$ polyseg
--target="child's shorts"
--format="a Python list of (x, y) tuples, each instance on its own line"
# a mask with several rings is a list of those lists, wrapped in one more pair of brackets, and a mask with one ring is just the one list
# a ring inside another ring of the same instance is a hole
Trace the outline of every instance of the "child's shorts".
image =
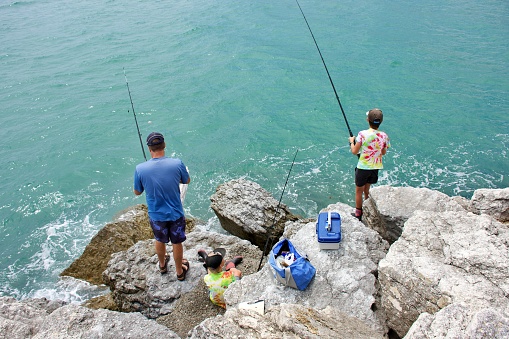
[(369, 183), (369, 184), (373, 184), (377, 183), (378, 179), (378, 174), (379, 170), (377, 169), (371, 170), (367, 170), (355, 168), (355, 182), (356, 186), (361, 187)]

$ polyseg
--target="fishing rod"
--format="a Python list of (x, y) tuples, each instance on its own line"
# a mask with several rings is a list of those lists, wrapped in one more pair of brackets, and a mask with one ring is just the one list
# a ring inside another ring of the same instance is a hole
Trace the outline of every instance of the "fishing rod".
[[(273, 220), (272, 225), (269, 230), (269, 233), (267, 237), (263, 252), (262, 253), (261, 257), (257, 271), (259, 271), (260, 270), (264, 255), (266, 253), (269, 240), (272, 236), (272, 234), (276, 221), (277, 213), (279, 210), (281, 204), (282, 198), (286, 188), (290, 174), (292, 170), (298, 151), (298, 149), (297, 149), (293, 160), (290, 169), (288, 173), (284, 187), (280, 197), (279, 202), (275, 211)], [(272, 244), (271, 242), (271, 246), (272, 248)]]
[(126, 75), (125, 69), (123, 68), (124, 75), (129, 95), (131, 105), (138, 134), (140, 143), (145, 161), (147, 160), (147, 159), (144, 148), (138, 123), (132, 99), (131, 94), (128, 83)]
[(299, 0), (296, 0), (298, 6), (301, 12), (309, 30), (314, 41), (316, 47), (319, 53), (321, 59), (326, 71), (331, 84), (334, 91), (335, 95), (343, 116), (351, 138), (352, 136), (353, 138), (353, 134), (351, 130), (347, 119), (338, 95), (332, 79), (329, 72), (319, 47), (313, 33), (305, 15), (298, 1)]

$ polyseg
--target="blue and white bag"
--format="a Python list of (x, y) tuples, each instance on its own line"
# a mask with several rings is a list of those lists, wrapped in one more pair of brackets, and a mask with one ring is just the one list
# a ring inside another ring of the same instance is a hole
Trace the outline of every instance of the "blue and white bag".
[(273, 271), (275, 279), (284, 285), (301, 290), (305, 290), (315, 275), (316, 270), (309, 260), (305, 253), (297, 250), (291, 242), (287, 239), (283, 239), (274, 245), (269, 255), (269, 262)]

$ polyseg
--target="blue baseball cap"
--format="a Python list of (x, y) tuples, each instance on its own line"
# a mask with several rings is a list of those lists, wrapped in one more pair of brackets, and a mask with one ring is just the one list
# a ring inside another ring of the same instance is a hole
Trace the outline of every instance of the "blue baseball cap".
[(164, 138), (162, 134), (157, 132), (153, 132), (149, 134), (147, 138), (147, 145), (149, 146), (153, 146), (158, 145), (164, 142)]

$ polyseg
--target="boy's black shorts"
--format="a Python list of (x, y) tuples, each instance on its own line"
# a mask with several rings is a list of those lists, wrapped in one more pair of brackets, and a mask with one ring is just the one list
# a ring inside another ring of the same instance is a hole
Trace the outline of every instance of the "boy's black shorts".
[(379, 170), (378, 169), (374, 170), (367, 170), (355, 168), (355, 182), (356, 186), (361, 187), (369, 183), (369, 184), (373, 184), (377, 183), (378, 179), (378, 174)]

